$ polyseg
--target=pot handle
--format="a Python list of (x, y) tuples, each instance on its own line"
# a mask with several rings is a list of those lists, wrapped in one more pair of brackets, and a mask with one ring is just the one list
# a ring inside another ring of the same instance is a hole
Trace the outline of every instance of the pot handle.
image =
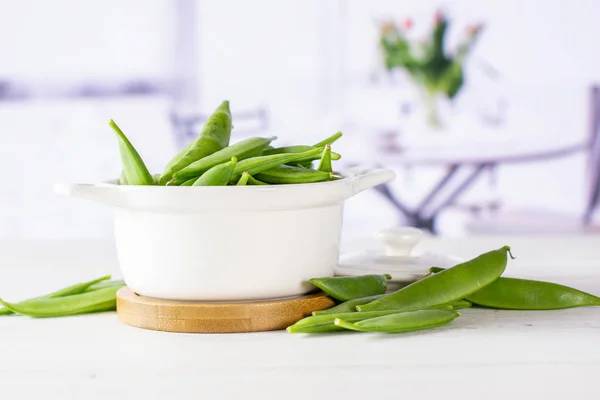
[(352, 183), (352, 189), (354, 194), (358, 193), (384, 183), (389, 182), (395, 179), (396, 173), (390, 169), (372, 168), (359, 168), (354, 170), (354, 179)]
[(55, 193), (68, 196), (102, 203), (113, 204), (117, 203), (119, 199), (118, 193), (105, 185), (99, 184), (84, 184), (70, 183), (66, 184), (55, 184), (54, 189)]

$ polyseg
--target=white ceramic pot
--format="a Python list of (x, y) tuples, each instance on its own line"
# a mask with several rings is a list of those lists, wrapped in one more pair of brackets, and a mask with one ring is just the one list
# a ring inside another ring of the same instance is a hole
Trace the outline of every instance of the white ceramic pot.
[(89, 184), (58, 184), (55, 189), (59, 193), (112, 205), (115, 211), (115, 235), (119, 264), (126, 284), (138, 294), (161, 299), (217, 301), (277, 298), (303, 294), (315, 289), (307, 280), (313, 277), (333, 276), (338, 259), (344, 201), (361, 191), (395, 179), (395, 173), (389, 170), (353, 168), (342, 172), (345, 178), (330, 182), (292, 185), (206, 187), (122, 186), (113, 183)]

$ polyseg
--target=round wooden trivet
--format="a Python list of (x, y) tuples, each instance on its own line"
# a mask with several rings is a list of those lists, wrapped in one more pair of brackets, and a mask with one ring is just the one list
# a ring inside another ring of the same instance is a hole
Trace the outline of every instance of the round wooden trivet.
[(147, 298), (136, 294), (125, 286), (117, 292), (117, 313), (119, 318), (123, 323), (140, 328), (173, 332), (196, 333), (220, 333), (253, 332), (276, 330), (284, 329), (315, 311), (331, 307), (336, 304), (323, 292), (275, 300), (269, 300), (249, 302), (193, 302), (164, 300)]

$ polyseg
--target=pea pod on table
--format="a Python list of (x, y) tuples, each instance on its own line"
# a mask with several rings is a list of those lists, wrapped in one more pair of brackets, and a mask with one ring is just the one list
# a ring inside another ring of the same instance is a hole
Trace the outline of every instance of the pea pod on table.
[[(299, 321), (287, 328), (288, 333), (312, 333), (333, 332), (343, 330), (343, 328), (337, 327), (334, 323), (335, 319), (343, 319), (344, 321), (353, 322), (371, 318), (411, 311), (416, 311), (414, 310), (391, 310), (364, 312), (349, 312), (325, 314), (307, 317)], [(446, 304), (432, 307), (432, 309), (454, 310), (451, 305)]]
[(108, 124), (112, 127), (116, 134), (118, 141), (119, 152), (123, 166), (120, 182), (121, 184), (134, 185), (155, 185), (154, 179), (137, 151), (123, 132), (113, 120), (111, 119)]
[[(357, 312), (356, 307), (360, 305), (366, 304), (381, 298), (386, 294), (378, 294), (380, 295), (375, 295), (346, 301), (325, 310), (314, 311), (311, 315), (315, 316)], [(471, 302), (461, 299), (462, 300), (431, 307), (434, 308), (445, 308), (453, 310), (471, 307)]]
[[(470, 295), (466, 299), (476, 305), (490, 308), (520, 310), (547, 310), (562, 309), (586, 306), (600, 306), (600, 297), (566, 286), (549, 282), (504, 277), (500, 277), (490, 285)], [(429, 272), (438, 273), (445, 270), (441, 268), (431, 268)]]
[[(40, 299), (48, 299), (68, 296), (82, 293), (94, 286), (96, 286), (100, 283), (103, 283), (111, 278), (110, 274), (96, 279), (89, 281), (75, 284), (50, 293), (26, 300), (23, 302)], [(13, 311), (7, 308), (0, 308), (0, 315), (6, 315), (13, 314)], [(21, 303), (16, 303), (17, 305)]]
[(316, 278), (310, 279), (310, 282), (322, 290), (331, 297), (338, 300), (345, 301), (385, 293), (387, 286), (387, 282), (392, 278), (389, 274), (383, 275), (373, 275), (351, 276)]
[(118, 286), (109, 286), (97, 290), (75, 294), (63, 297), (49, 298), (38, 298), (16, 303), (8, 303), (0, 298), (0, 304), (15, 313), (32, 317), (44, 318), (45, 317), (56, 317), (103, 311), (114, 310), (116, 307), (116, 292), (121, 288)]
[(408, 308), (428, 308), (435, 305), (448, 303), (463, 299), (495, 281), (504, 272), (507, 262), (507, 255), (511, 253), (509, 245), (502, 248), (485, 253), (473, 259), (455, 266), (439, 273), (424, 278), (370, 303), (357, 306), (357, 311), (371, 311)]
[(316, 170), (300, 167), (296, 167), (289, 165), (281, 165), (279, 166), (260, 173), (256, 174), (257, 178), (262, 181), (273, 184), (290, 184), (313, 183), (328, 181), (334, 179), (335, 175), (331, 172), (318, 171)]
[(202, 130), (198, 138), (186, 147), (185, 151), (182, 150), (167, 166), (160, 179), (159, 184), (163, 185), (173, 178), (173, 174), (200, 159), (216, 152), (228, 146), (230, 139), (232, 124), (232, 119), (228, 101), (224, 101), (209, 117)]
[(394, 333), (399, 333), (433, 328), (445, 325), (449, 323), (459, 316), (459, 312), (437, 309), (432, 310), (421, 310), (395, 314), (362, 320), (354, 323), (338, 318), (334, 322), (335, 325), (349, 330), (371, 332)]
[(337, 305), (330, 308), (324, 310), (314, 311), (312, 314), (313, 316), (331, 314), (345, 313), (356, 312), (356, 306), (369, 303), (380, 298), (384, 296), (384, 294), (379, 294), (370, 296), (357, 298), (350, 300), (345, 301)]

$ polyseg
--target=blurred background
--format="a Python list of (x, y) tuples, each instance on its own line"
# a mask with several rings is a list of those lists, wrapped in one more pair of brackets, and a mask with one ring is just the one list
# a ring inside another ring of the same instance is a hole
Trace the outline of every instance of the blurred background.
[(113, 117), (122, 127), (153, 172), (159, 172), (176, 151), (197, 135), (205, 118), (223, 99), (231, 102), (234, 124), (232, 142), (259, 135), (277, 135), (281, 144), (312, 144), (340, 130), (345, 135), (333, 148), (344, 155), (337, 168), (358, 164), (391, 167), (399, 173), (396, 181), (352, 198), (345, 207), (344, 235), (364, 236), (386, 227), (411, 224), (441, 235), (599, 233), (595, 208), (599, 202), (600, 144), (600, 53), (596, 51), (600, 28), (600, 3), (593, 0), (491, 0), (485, 1), (301, 0), (86, 0), (22, 1), (0, 0), (0, 162), (4, 183), (0, 188), (0, 237), (62, 238), (112, 236), (111, 210), (103, 206), (55, 195), (52, 186), (56, 182), (92, 183), (117, 177), (121, 169), (116, 140), (106, 121)]

